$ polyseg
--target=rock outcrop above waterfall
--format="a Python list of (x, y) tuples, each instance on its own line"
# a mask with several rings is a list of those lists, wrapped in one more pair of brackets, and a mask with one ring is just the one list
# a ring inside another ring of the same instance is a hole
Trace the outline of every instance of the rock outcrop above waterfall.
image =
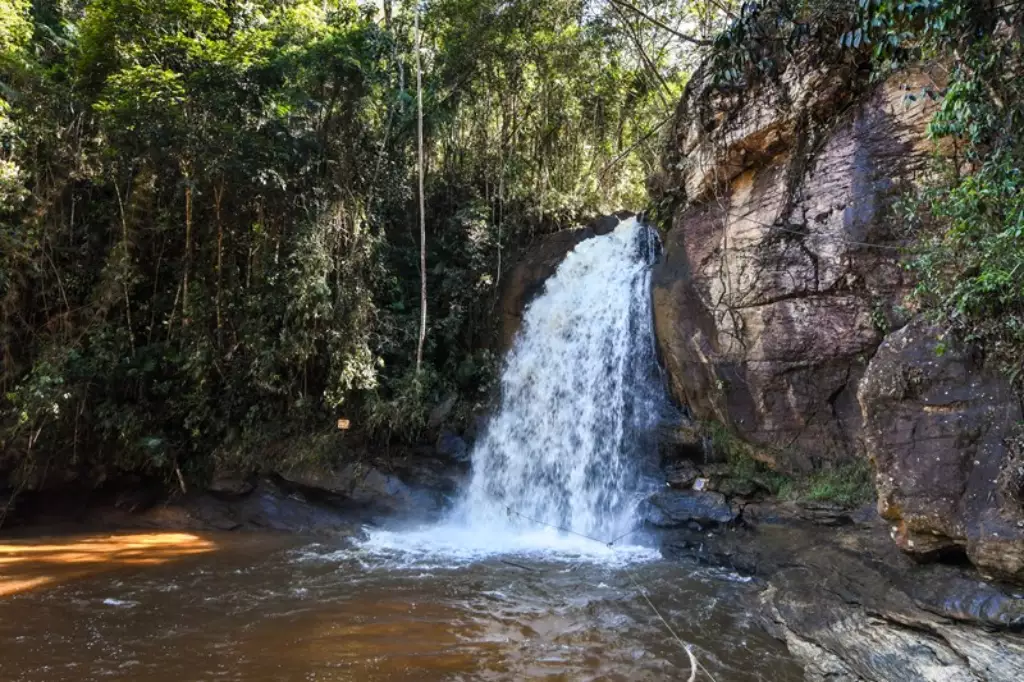
[(499, 349), (503, 352), (509, 349), (521, 325), (523, 313), (530, 302), (543, 291), (545, 282), (553, 275), (567, 254), (581, 242), (591, 237), (610, 233), (622, 221), (634, 215), (628, 212), (617, 213), (598, 217), (583, 227), (561, 230), (541, 239), (517, 259), (516, 263), (504, 279), (501, 289), (501, 323)]
[(941, 88), (941, 69), (913, 68), (873, 84), (865, 71), (846, 65), (790, 63), (778, 75), (744, 91), (716, 89), (708, 72), (698, 72), (679, 106), (660, 173), (650, 184), (662, 213), (671, 216), (662, 259), (653, 276), (654, 323), (661, 355), (674, 396), (700, 420), (719, 422), (751, 446), (755, 456), (780, 471), (797, 474), (868, 458), (876, 465), (881, 510), (901, 547), (926, 556), (963, 548), (974, 563), (992, 574), (1024, 577), (1024, 503), (1008, 481), (1022, 465), (1003, 443), (1021, 410), (1006, 380), (987, 371), (966, 349), (946, 349), (942, 331), (912, 321), (905, 298), (913, 285), (899, 260), (906, 236), (893, 207), (899, 195), (925, 172), (934, 151), (925, 132), (936, 105), (925, 93)]

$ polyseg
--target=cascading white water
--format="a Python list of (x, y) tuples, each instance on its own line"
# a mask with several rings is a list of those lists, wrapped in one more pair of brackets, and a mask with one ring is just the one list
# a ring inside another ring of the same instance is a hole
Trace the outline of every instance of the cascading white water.
[(466, 526), (498, 532), (546, 524), (610, 542), (635, 527), (635, 508), (644, 495), (640, 461), (650, 454), (663, 393), (654, 349), (650, 303), (650, 272), (659, 244), (656, 231), (630, 218), (611, 233), (583, 241), (563, 261), (541, 295), (529, 305), (503, 372), (501, 406), (472, 452), (473, 476), (456, 514)]
[(390, 564), (428, 568), (505, 553), (589, 557), (605, 563), (653, 559), (659, 556), (657, 550), (633, 544), (608, 546), (613, 541), (636, 542), (627, 536), (637, 528), (636, 508), (657, 486), (654, 476), (643, 474), (656, 452), (655, 429), (666, 406), (651, 324), (650, 271), (660, 245), (656, 231), (634, 220), (627, 220), (612, 233), (584, 240), (565, 258), (540, 295), (528, 307), (503, 372), (501, 403), (472, 452), (473, 474), (467, 490), (445, 521), (438, 525), (400, 531), (372, 529), (360, 548)]

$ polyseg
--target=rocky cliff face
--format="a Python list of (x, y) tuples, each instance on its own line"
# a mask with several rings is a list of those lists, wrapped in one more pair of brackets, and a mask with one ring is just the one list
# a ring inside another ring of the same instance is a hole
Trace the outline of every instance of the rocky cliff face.
[(933, 83), (926, 71), (902, 74), (856, 100), (847, 70), (810, 70), (781, 83), (769, 84), (743, 98), (719, 98), (710, 105), (720, 110), (706, 121), (702, 113), (711, 88), (693, 87), (679, 110), (667, 174), (661, 180), (661, 192), (676, 202), (663, 261), (654, 276), (655, 324), (674, 394), (700, 417), (723, 421), (761, 449), (765, 458), (781, 469), (807, 471), (824, 460), (848, 460), (863, 454), (858, 439), (862, 421), (856, 398), (857, 384), (888, 326), (901, 323), (896, 305), (907, 288), (896, 255), (900, 237), (886, 210), (901, 183), (919, 173), (930, 153), (923, 134), (932, 109), (924, 102), (909, 102), (905, 95)]
[(905, 234), (892, 207), (902, 190), (926, 171), (933, 150), (925, 133), (935, 105), (922, 92), (939, 87), (937, 69), (906, 70), (877, 85), (851, 67), (793, 64), (779, 78), (740, 93), (716, 91), (708, 77), (697, 76), (680, 105), (668, 143), (663, 172), (652, 181), (654, 197), (672, 215), (663, 257), (653, 276), (654, 321), (660, 349), (675, 397), (701, 419), (719, 421), (756, 448), (757, 456), (776, 468), (794, 474), (868, 457), (875, 464), (882, 512), (902, 548), (924, 555), (964, 549), (977, 565), (1000, 575), (1024, 577), (1024, 527), (1020, 497), (1007, 492), (1013, 453), (1004, 445), (1021, 407), (1003, 379), (987, 372), (966, 348), (938, 357), (942, 330), (917, 322), (904, 306), (910, 284), (899, 260)]

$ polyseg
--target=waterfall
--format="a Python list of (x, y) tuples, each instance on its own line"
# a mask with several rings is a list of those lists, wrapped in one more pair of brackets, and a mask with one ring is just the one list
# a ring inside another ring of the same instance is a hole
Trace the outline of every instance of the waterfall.
[(456, 513), (464, 524), (484, 531), (535, 530), (539, 522), (608, 541), (634, 528), (636, 504), (653, 485), (645, 481), (642, 464), (654, 451), (653, 434), (664, 399), (651, 324), (650, 271), (660, 245), (656, 231), (632, 219), (622, 223), (612, 233), (583, 241), (566, 257), (539, 296), (526, 309), (521, 329), (507, 358), (501, 381), (501, 404), (472, 452), (472, 480)]

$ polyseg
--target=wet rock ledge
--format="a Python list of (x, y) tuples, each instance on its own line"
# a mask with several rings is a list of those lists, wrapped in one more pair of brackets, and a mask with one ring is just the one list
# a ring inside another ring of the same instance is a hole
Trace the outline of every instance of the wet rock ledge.
[(788, 525), (766, 524), (711, 533), (680, 528), (662, 533), (665, 554), (682, 562), (722, 567), (753, 578), (762, 585), (758, 601), (749, 606), (762, 626), (782, 641), (804, 665), (807, 682), (1016, 682), (1024, 678), (1024, 589), (984, 581), (967, 565), (918, 564), (894, 547), (883, 524), (857, 523), (839, 528), (800, 523), (790, 518)]
[[(52, 486), (12, 496), (3, 530), (21, 527), (73, 532), (116, 529), (214, 530), (221, 531), (273, 531), (342, 538), (360, 533), (363, 526), (414, 520), (420, 522), (436, 518), (450, 503), (468, 470), (468, 464), (455, 454), (442, 455), (432, 451), (388, 460), (387, 465), (368, 461), (351, 462), (335, 468), (293, 468), (241, 474), (221, 471), (206, 488), (168, 494), (164, 481), (149, 481), (133, 475), (109, 481), (98, 487), (86, 487), (76, 480), (66, 487)], [(0, 509), (6, 506), (0, 497)]]
[[(800, 479), (789, 479), (788, 499), (779, 499), (779, 476), (749, 458), (750, 448), (725, 453), (706, 446), (694, 425), (673, 426), (661, 445), (665, 487), (650, 497), (641, 508), (647, 529), (659, 539), (664, 555), (685, 564), (724, 569), (757, 582), (761, 588), (748, 608), (763, 628), (782, 641), (803, 665), (808, 682), (889, 682), (928, 681), (1017, 682), (1024, 679), (1024, 585), (1004, 583), (983, 574), (960, 552), (909, 552), (897, 541), (900, 530), (878, 515), (869, 471), (850, 471), (847, 490), (864, 494), (857, 504), (808, 499), (794, 493), (802, 489)], [(831, 478), (833, 492), (841, 489), (842, 480)]]

